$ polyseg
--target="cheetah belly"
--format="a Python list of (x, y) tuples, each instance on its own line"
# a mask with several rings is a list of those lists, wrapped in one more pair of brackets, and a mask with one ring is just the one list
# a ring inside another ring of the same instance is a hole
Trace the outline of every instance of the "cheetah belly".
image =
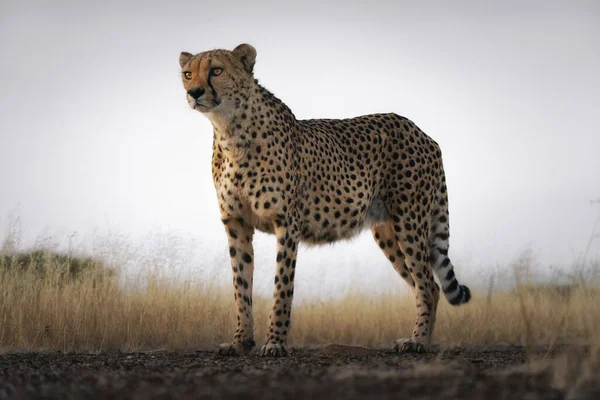
[(340, 240), (350, 239), (358, 234), (362, 231), (377, 225), (387, 220), (389, 216), (383, 200), (375, 197), (369, 204), (362, 207), (341, 207), (330, 212), (323, 216), (319, 216), (318, 221), (315, 220), (315, 214), (307, 215), (304, 221), (301, 233), (302, 241), (307, 244), (312, 245), (316, 245), (330, 243)]

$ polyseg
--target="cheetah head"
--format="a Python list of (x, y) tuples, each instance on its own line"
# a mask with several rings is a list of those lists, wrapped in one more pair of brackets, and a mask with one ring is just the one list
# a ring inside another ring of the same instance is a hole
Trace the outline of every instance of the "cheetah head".
[(179, 60), (182, 71), (182, 79), (188, 102), (191, 108), (206, 114), (210, 118), (212, 114), (225, 114), (230, 113), (241, 105), (247, 99), (254, 82), (253, 72), (256, 56), (256, 51), (254, 47), (248, 44), (241, 44), (232, 51), (224, 50), (211, 50), (194, 55), (186, 52), (181, 53)]

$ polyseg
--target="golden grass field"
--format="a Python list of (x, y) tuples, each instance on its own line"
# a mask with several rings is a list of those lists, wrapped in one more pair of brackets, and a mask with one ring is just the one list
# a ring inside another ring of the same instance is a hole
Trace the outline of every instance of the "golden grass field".
[[(4, 252), (0, 258), (0, 350), (19, 350), (100, 351), (114, 349), (129, 351), (148, 349), (209, 349), (231, 338), (235, 327), (235, 309), (232, 289), (200, 281), (175, 279), (159, 274), (150, 273), (142, 279), (119, 279), (120, 271), (90, 259), (72, 258), (47, 251), (37, 251), (18, 256)], [(554, 345), (560, 343), (592, 344), (600, 342), (600, 285), (592, 280), (574, 280), (568, 284), (534, 284), (511, 272), (523, 265), (507, 266), (507, 275), (517, 281), (511, 290), (473, 290), (473, 300), (465, 306), (452, 307), (442, 297), (438, 314), (434, 342), (443, 346), (464, 346), (502, 343)], [(391, 346), (393, 339), (410, 336), (415, 315), (414, 299), (409, 295), (378, 293), (354, 290), (339, 298), (303, 302), (294, 306), (291, 345), (300, 346), (330, 343), (353, 344), (379, 348)], [(265, 336), (271, 299), (258, 297), (254, 300), (255, 320), (255, 338), (260, 344)]]

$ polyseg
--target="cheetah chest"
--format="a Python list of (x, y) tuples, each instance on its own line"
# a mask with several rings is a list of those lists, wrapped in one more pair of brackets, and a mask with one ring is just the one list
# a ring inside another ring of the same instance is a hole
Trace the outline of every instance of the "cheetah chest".
[(231, 217), (243, 218), (246, 222), (251, 224), (260, 231), (273, 234), (276, 216), (281, 215), (281, 206), (285, 199), (275, 177), (264, 174), (260, 174), (255, 171), (245, 168), (231, 165), (225, 168), (217, 174), (213, 176), (218, 198), (221, 214)]

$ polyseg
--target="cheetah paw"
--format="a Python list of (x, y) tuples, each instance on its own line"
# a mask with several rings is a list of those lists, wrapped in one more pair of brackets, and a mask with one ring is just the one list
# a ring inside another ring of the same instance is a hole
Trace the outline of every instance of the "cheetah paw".
[(422, 343), (414, 339), (399, 339), (394, 342), (393, 348), (396, 352), (403, 353), (426, 353), (426, 346)]
[(255, 341), (251, 339), (247, 339), (242, 342), (224, 343), (219, 345), (217, 350), (217, 354), (223, 356), (238, 356), (248, 354), (252, 349), (255, 345)]
[(261, 350), (260, 355), (264, 357), (284, 357), (289, 355), (289, 352), (286, 346), (278, 344), (274, 344), (270, 343), (264, 345)]

